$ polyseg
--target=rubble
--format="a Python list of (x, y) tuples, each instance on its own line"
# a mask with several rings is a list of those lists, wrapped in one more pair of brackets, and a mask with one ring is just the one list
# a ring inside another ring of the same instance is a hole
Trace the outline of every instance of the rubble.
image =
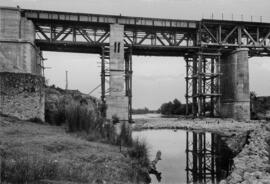
[(267, 130), (267, 126), (263, 125), (251, 132), (250, 136), (249, 143), (245, 145), (241, 152), (234, 158), (234, 165), (233, 169), (231, 173), (226, 180), (219, 183), (226, 184), (234, 184), (238, 183), (245, 184), (269, 184), (270, 182), (269, 163), (269, 146), (267, 142), (270, 138), (270, 134), (269, 129)]

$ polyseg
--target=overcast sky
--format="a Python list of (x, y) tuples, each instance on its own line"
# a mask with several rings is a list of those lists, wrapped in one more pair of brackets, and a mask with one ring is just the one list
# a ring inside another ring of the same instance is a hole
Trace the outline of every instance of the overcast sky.
[[(24, 9), (30, 8), (33, 9), (50, 10), (106, 14), (111, 14), (131, 16), (141, 16), (163, 18), (200, 20), (202, 17), (206, 18), (210, 18), (213, 12), (214, 18), (221, 18), (223, 13), (224, 19), (236, 19), (240, 20), (242, 14), (245, 20), (250, 20), (252, 15), (253, 21), (259, 21), (261, 16), (263, 21), (270, 22), (270, 0), (0, 0), (0, 6), (19, 6)], [(142, 107), (148, 107), (152, 109), (157, 109), (161, 103), (177, 98), (184, 102), (185, 88), (185, 66), (183, 58), (177, 57), (139, 57), (133, 56), (134, 69), (133, 82), (133, 105), (135, 108)], [(64, 88), (65, 84), (65, 71), (69, 70), (69, 88), (74, 89), (78, 89), (85, 93), (90, 91), (100, 84), (100, 69), (99, 64), (100, 60), (98, 55), (48, 52), (44, 52), (44, 56), (48, 59), (45, 63), (45, 67), (52, 67), (46, 70), (45, 74), (50, 83)], [(252, 58), (249, 60), (250, 72), (250, 89), (260, 95), (270, 95), (270, 58)], [(92, 94), (98, 98), (100, 95), (100, 89)]]

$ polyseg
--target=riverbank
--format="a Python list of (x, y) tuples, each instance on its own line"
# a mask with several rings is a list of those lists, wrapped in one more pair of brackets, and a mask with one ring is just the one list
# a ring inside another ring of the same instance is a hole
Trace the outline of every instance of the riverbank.
[(193, 118), (185, 118), (181, 116), (182, 117), (174, 118), (163, 118), (155, 114), (151, 115), (147, 115), (145, 119), (143, 116), (134, 117), (134, 123), (132, 129), (138, 131), (138, 130), (151, 129), (179, 129), (199, 131), (204, 131), (222, 134), (223, 135), (231, 135), (236, 133), (234, 132), (245, 132), (253, 130), (257, 128), (262, 124), (266, 123), (266, 121), (256, 121), (242, 122), (236, 121), (232, 119), (208, 118), (198, 119), (200, 118), (191, 119)]
[(38, 182), (40, 178), (48, 180), (44, 183), (101, 183), (120, 184), (133, 183), (132, 178), (134, 174), (134, 170), (132, 167), (132, 161), (126, 156), (119, 151), (119, 147), (99, 142), (88, 141), (74, 133), (67, 133), (64, 126), (53, 126), (42, 124), (38, 124), (27, 121), (21, 121), (15, 118), (0, 116), (0, 139), (1, 171), (2, 181), (6, 180), (12, 183), (23, 183), (28, 180)]

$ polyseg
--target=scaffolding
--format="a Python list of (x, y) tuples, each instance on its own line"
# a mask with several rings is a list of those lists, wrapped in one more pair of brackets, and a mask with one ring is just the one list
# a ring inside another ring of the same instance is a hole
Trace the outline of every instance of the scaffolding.
[(220, 90), (220, 58), (221, 54), (219, 52), (213, 53), (208, 53), (200, 51), (200, 52), (185, 56), (186, 66), (186, 96), (185, 94), (186, 100), (186, 113), (187, 115), (191, 114), (196, 117), (205, 116), (219, 116), (220, 108), (220, 95), (221, 97)]
[(132, 66), (132, 49), (130, 48), (125, 48), (125, 94), (128, 98), (128, 120), (131, 124), (132, 120), (132, 73), (133, 75)]
[[(109, 88), (106, 92), (106, 81), (109, 81), (110, 72), (109, 68), (110, 52), (109, 46), (103, 46), (101, 49), (101, 57), (100, 55), (101, 61), (101, 106), (101, 115), (104, 117), (106, 117), (106, 95), (109, 91)], [(109, 79), (106, 79), (107, 78)]]

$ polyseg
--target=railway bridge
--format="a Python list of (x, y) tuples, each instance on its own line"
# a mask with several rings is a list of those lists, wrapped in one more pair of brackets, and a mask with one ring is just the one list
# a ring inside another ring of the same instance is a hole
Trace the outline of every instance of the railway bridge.
[(44, 119), (44, 94), (42, 74), (43, 62), (42, 51), (74, 52), (99, 54), (101, 63), (101, 99), (106, 108), (104, 114), (109, 119), (116, 115), (122, 120), (131, 120), (132, 98), (132, 55), (159, 56), (167, 56), (184, 57), (186, 64), (186, 105), (186, 113), (196, 116), (202, 116), (206, 115), (226, 117), (247, 121), (250, 117), (249, 74), (248, 58), (256, 56), (270, 56), (270, 23), (256, 22), (203, 19), (199, 21), (191, 20), (166, 19), (93, 14), (36, 10), (5, 7), (0, 7), (0, 51), (1, 113), (14, 115), (23, 119), (36, 118)]

